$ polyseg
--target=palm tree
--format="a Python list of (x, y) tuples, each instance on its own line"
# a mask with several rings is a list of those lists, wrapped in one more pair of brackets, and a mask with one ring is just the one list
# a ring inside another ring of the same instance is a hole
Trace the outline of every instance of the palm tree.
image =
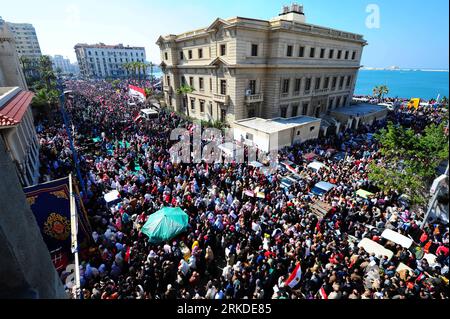
[(188, 85), (185, 84), (176, 89), (176, 93), (177, 95), (181, 95), (183, 100), (183, 104), (186, 109), (187, 115), (189, 118), (189, 107), (187, 104), (187, 95), (194, 92), (195, 90), (194, 88)]
[(39, 71), (41, 79), (43, 80), (45, 84), (48, 91), (49, 91), (54, 88), (54, 82), (56, 78), (55, 74), (54, 74), (51, 60), (49, 56), (44, 55), (40, 57), (39, 62)]
[(389, 93), (389, 88), (385, 85), (379, 85), (381, 86), (376, 86), (373, 90), (373, 95), (375, 96), (380, 100), (382, 100), (384, 96), (385, 95)]

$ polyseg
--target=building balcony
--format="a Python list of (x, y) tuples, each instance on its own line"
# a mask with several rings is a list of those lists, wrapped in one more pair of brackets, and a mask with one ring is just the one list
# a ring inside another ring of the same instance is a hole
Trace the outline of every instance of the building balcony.
[(282, 93), (280, 96), (282, 99), (289, 98), (289, 93)]
[(304, 93), (304, 95), (309, 95), (311, 92), (311, 90), (305, 90)]
[(228, 95), (218, 94), (213, 94), (213, 100), (216, 102), (225, 104), (229, 104), (229, 97)]
[(245, 97), (245, 102), (248, 103), (258, 103), (263, 101), (263, 94), (261, 93), (258, 94), (248, 95)]

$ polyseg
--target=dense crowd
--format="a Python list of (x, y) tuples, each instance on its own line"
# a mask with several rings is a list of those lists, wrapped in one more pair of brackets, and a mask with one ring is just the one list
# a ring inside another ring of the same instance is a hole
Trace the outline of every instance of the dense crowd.
[[(66, 106), (73, 128), (80, 169), (86, 186), (83, 198), (93, 231), (93, 244), (81, 255), (81, 282), (83, 297), (87, 299), (170, 299), (174, 298), (193, 299), (318, 299), (326, 295), (329, 299), (448, 298), (449, 238), (449, 225), (432, 224), (420, 229), (423, 211), (411, 209), (395, 191), (388, 193), (379, 192), (368, 180), (367, 168), (369, 163), (380, 158), (377, 142), (366, 137), (387, 123), (378, 122), (355, 131), (347, 130), (334, 137), (326, 137), (279, 151), (279, 161), (291, 160), (304, 180), (286, 189), (280, 183), (284, 173), (281, 168), (276, 174), (266, 175), (261, 169), (245, 164), (173, 164), (169, 152), (171, 131), (179, 126), (191, 128), (193, 124), (162, 108), (158, 117), (149, 121), (133, 122), (134, 115), (144, 105), (129, 98), (127, 81), (115, 87), (106, 82), (70, 81), (66, 87), (74, 91)], [(43, 181), (64, 176), (73, 169), (73, 159), (65, 128), (61, 120), (57, 125), (38, 124), (41, 149), (41, 177)], [(189, 229), (172, 240), (159, 244), (151, 244), (140, 230), (150, 215), (163, 207), (181, 207), (189, 216)], [(419, 131), (430, 122), (440, 122), (446, 115), (439, 110), (422, 108), (412, 111), (402, 108), (389, 114), (389, 120), (412, 126)], [(424, 259), (418, 260), (413, 252), (399, 245), (388, 243), (379, 235), (383, 229), (391, 229), (410, 237), (425, 251), (437, 257), (431, 265)], [(368, 254), (356, 245), (365, 237), (387, 246), (395, 253), (391, 259)], [(313, 195), (310, 190), (319, 181), (330, 182), (338, 186), (322, 196)], [(285, 284), (299, 261), (302, 272), (300, 283), (293, 288)], [(317, 171), (310, 169), (304, 155), (312, 152), (326, 167)], [(103, 196), (112, 190), (120, 191), (121, 202), (107, 208)], [(375, 195), (368, 199), (359, 198), (355, 192), (362, 188), (373, 191)], [(323, 217), (312, 208), (318, 202), (325, 203), (329, 208)], [(260, 197), (248, 196), (246, 191), (257, 189), (265, 195)], [(396, 272), (401, 262), (414, 271)], [(343, 158), (333, 158), (330, 148), (343, 153)], [(62, 272), (62, 280), (69, 274)]]

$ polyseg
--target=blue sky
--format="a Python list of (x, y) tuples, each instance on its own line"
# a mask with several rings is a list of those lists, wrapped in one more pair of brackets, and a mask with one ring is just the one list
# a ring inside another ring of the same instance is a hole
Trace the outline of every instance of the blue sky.
[[(158, 47), (154, 44), (160, 34), (179, 33), (209, 25), (217, 17), (225, 18), (235, 16), (240, 16), (261, 19), (269, 19), (277, 15), (284, 4), (290, 4), (291, 0), (107, 0), (16, 0), (3, 2), (0, 8), (0, 14), (6, 21), (31, 23), (35, 26), (43, 54), (61, 54), (75, 60), (73, 46), (79, 42), (91, 43), (102, 42), (110, 44), (121, 43), (146, 47), (148, 61), (160, 62)], [(309, 23), (362, 34), (369, 43), (364, 51), (362, 65), (372, 67), (385, 67), (395, 65), (406, 68), (449, 69), (449, 5), (447, 0), (432, 0), (426, 1), (410, 0), (304, 0), (298, 2), (303, 4), (307, 21)], [(376, 4), (380, 10), (380, 27), (368, 29), (366, 25), (366, 20), (370, 13), (365, 12), (369, 4)]]

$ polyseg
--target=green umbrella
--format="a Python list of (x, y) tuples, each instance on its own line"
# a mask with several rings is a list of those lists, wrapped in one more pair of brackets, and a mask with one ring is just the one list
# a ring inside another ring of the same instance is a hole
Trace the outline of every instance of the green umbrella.
[(172, 239), (181, 233), (185, 231), (188, 227), (188, 216), (182, 209), (178, 207), (174, 208), (165, 207), (150, 216), (144, 226), (142, 227), (141, 232), (148, 236), (151, 243), (160, 243)]

